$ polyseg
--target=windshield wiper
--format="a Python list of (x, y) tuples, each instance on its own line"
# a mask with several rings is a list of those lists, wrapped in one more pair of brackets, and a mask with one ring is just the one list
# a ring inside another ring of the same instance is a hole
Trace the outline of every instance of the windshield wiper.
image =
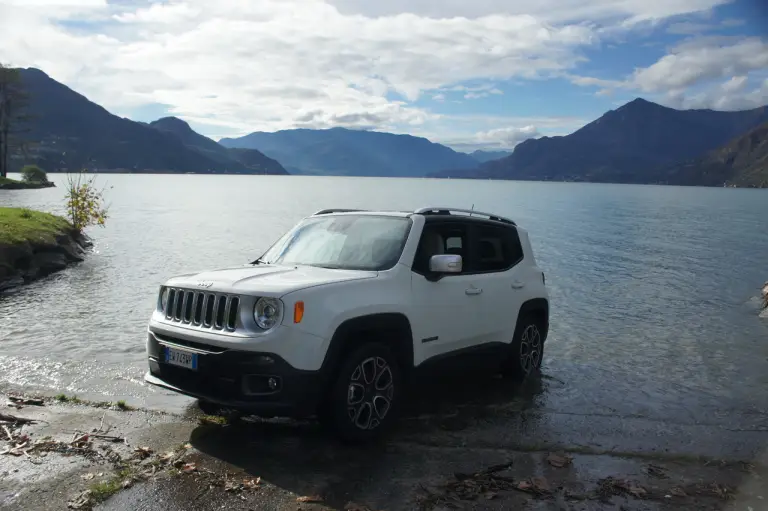
[(260, 258), (259, 258), (249, 263), (253, 265), (265, 264), (269, 264), (268, 262), (264, 261)]

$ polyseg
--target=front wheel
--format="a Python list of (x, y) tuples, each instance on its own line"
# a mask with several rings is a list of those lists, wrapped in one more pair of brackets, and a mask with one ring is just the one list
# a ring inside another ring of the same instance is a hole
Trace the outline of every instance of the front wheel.
[(370, 343), (360, 347), (345, 358), (327, 397), (322, 419), (341, 440), (349, 442), (367, 442), (383, 436), (394, 425), (399, 408), (402, 382), (399, 364), (392, 351), (382, 343)]
[(502, 374), (506, 377), (521, 382), (540, 369), (543, 356), (543, 344), (542, 327), (535, 317), (530, 315), (521, 317), (518, 321), (513, 339), (508, 348), (507, 357), (502, 366)]

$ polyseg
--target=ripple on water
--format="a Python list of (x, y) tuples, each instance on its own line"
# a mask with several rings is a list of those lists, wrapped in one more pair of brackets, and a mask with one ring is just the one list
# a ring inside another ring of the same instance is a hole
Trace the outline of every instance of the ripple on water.
[[(758, 318), (751, 300), (767, 277), (768, 230), (763, 227), (768, 208), (763, 191), (670, 187), (540, 183), (248, 176), (102, 176), (110, 185), (111, 216), (106, 228), (93, 229), (94, 251), (83, 263), (0, 297), (0, 385), (18, 384), (136, 401), (162, 407), (186, 406), (190, 400), (143, 384), (145, 329), (160, 283), (169, 275), (250, 261), (302, 216), (326, 207), (413, 209), (430, 203), (472, 206), (510, 216), (528, 230), (540, 265), (545, 271), (551, 295), (552, 329), (545, 356), (545, 373), (566, 384), (545, 386), (534, 402), (541, 408), (577, 413), (604, 412), (652, 417), (675, 416), (683, 420), (715, 420), (723, 412), (759, 417), (768, 395), (768, 321)], [(9, 191), (0, 197), (0, 205), (20, 205), (61, 213), (62, 187), (22, 194)]]

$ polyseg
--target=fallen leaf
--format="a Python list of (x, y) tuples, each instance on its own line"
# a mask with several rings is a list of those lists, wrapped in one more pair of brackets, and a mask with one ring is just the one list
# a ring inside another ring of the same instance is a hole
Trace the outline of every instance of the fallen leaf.
[(92, 480), (95, 476), (96, 478), (96, 474), (92, 473), (87, 473), (82, 475), (81, 474), (81, 478), (86, 481)]
[(521, 490), (522, 491), (530, 491), (533, 487), (532, 483), (526, 480), (527, 481), (522, 481), (517, 484), (517, 489)]
[(650, 475), (659, 478), (668, 478), (664, 468), (653, 464), (651, 464), (646, 467), (646, 472)]
[(87, 490), (70, 500), (67, 504), (68, 508), (73, 509), (90, 509), (93, 503), (92, 494), (91, 490)]
[(297, 502), (308, 503), (319, 503), (323, 502), (323, 498), (321, 496), (317, 495), (314, 495), (310, 496), (301, 496), (297, 498)]
[(540, 492), (549, 492), (549, 485), (546, 479), (542, 477), (537, 477), (532, 479), (532, 482), (534, 490)]
[(154, 452), (148, 447), (137, 447), (134, 451), (135, 454), (138, 459), (142, 459), (142, 460), (147, 458)]
[(680, 488), (676, 487), (672, 487), (674, 488), (671, 488), (669, 493), (673, 496), (680, 497), (686, 497), (687, 495), (685, 491)]
[(492, 500), (496, 498), (497, 496), (497, 494), (493, 492), (488, 492), (483, 495), (485, 499), (490, 500)]
[(555, 454), (550, 452), (546, 459), (549, 464), (557, 468), (562, 468), (566, 466), (571, 464), (573, 459), (571, 456)]
[(251, 489), (255, 488), (260, 485), (260, 477), (256, 479), (245, 480), (243, 481), (243, 485), (247, 488)]
[(191, 462), (184, 464), (182, 468), (181, 467), (182, 472), (187, 473), (191, 473), (197, 471), (197, 468), (195, 463)]

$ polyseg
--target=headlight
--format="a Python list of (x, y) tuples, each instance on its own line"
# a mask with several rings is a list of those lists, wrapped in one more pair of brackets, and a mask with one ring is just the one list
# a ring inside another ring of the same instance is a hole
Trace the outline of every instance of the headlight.
[(265, 297), (258, 300), (254, 307), (254, 320), (261, 329), (268, 330), (275, 326), (279, 322), (281, 313), (281, 304), (278, 299)]
[(160, 301), (161, 311), (165, 311), (168, 299), (169, 291), (167, 287), (162, 287), (161, 292)]

